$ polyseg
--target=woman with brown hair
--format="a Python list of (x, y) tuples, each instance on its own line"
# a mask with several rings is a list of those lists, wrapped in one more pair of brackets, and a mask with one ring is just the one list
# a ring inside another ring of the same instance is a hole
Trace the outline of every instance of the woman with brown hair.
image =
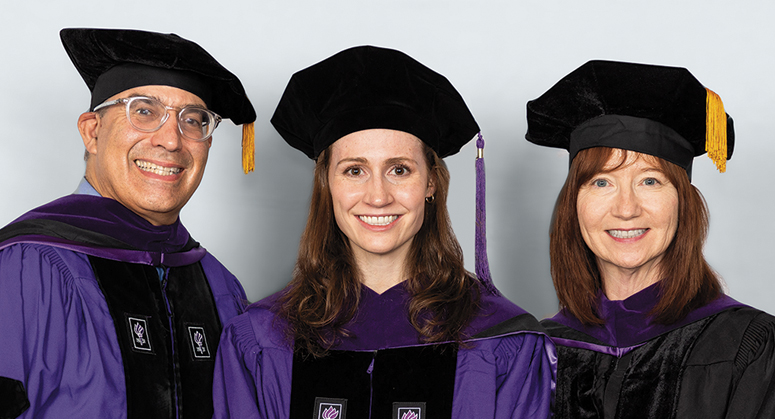
[(452, 230), (446, 206), (450, 174), (441, 158), (455, 153), (480, 130), (456, 89), (443, 77), (399, 51), (367, 46), (348, 49), (293, 75), (271, 121), (285, 141), (316, 161), (309, 216), (292, 281), (283, 291), (251, 306), (247, 312), (226, 326), (220, 342), (214, 383), (215, 417), (302, 418), (443, 418), (488, 417), (492, 418), (549, 417), (555, 358), (553, 346), (533, 317), (501, 296), (485, 275), (475, 276), (464, 269), (461, 249)]
[(693, 158), (707, 152), (722, 173), (735, 141), (732, 123), (716, 93), (704, 88), (686, 69), (606, 61), (590, 61), (568, 75), (538, 99), (528, 103), (528, 140), (536, 144), (570, 150), (570, 171), (556, 203), (550, 234), (551, 272), (561, 309), (555, 317), (541, 321), (558, 347), (558, 368), (555, 416), (561, 418), (775, 418), (775, 318), (723, 295), (721, 281), (702, 255), (708, 228), (708, 211), (703, 198), (690, 181)]

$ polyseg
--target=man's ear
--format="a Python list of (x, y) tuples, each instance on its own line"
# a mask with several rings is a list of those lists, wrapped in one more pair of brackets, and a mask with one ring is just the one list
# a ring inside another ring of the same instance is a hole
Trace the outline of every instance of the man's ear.
[(85, 112), (79, 116), (77, 124), (78, 125), (78, 129), (82, 138), (86, 151), (91, 154), (97, 154), (97, 134), (100, 123), (100, 119), (96, 112)]

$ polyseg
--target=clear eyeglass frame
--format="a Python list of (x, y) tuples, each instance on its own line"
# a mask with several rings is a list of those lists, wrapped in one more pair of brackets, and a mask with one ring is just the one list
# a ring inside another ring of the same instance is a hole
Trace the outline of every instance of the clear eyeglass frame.
[[(211, 137), (214, 131), (222, 120), (220, 116), (214, 112), (197, 106), (193, 106), (178, 108), (168, 106), (156, 99), (144, 96), (134, 96), (126, 98), (122, 98), (102, 103), (94, 108), (93, 112), (122, 103), (125, 104), (126, 117), (132, 127), (142, 132), (153, 132), (157, 131), (162, 127), (169, 117), (169, 110), (177, 111), (176, 115), (178, 131), (186, 138), (195, 141), (202, 142)], [(156, 107), (159, 113), (146, 122), (140, 122), (139, 117), (133, 118), (132, 106), (141, 101)], [(197, 120), (196, 123), (187, 122), (192, 111), (203, 117), (201, 121)], [(193, 130), (196, 127), (198, 131)], [(163, 113), (160, 109), (164, 109)]]

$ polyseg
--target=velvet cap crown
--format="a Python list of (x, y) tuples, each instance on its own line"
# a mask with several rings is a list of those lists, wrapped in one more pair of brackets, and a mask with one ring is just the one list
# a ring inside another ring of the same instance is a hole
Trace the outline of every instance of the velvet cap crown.
[(359, 46), (345, 50), (294, 74), (291, 78), (271, 119), (272, 124), (288, 144), (314, 159), (331, 144), (348, 134), (367, 129), (390, 129), (410, 133), (426, 143), (442, 158), (456, 153), (479, 132), (479, 128), (461, 96), (444, 76), (437, 73), (400, 51), (372, 46)]
[(598, 60), (586, 63), (563, 78), (540, 97), (527, 103), (527, 140), (538, 145), (568, 149), (571, 161), (581, 149), (602, 146), (630, 150), (656, 156), (683, 167), (691, 177), (692, 158), (706, 153), (706, 141), (715, 136), (727, 138), (723, 155), (731, 159), (734, 145), (734, 130), (731, 117), (721, 111), (726, 133), (708, 134), (706, 98), (711, 94), (687, 69), (683, 68)]
[(67, 28), (60, 31), (60, 37), (68, 55), (92, 93), (90, 110), (112, 96), (125, 90), (144, 85), (165, 85), (180, 88), (195, 94), (203, 100), (209, 109), (238, 125), (255, 121), (256, 113), (239, 79), (219, 63), (199, 45), (176, 35), (124, 29)]

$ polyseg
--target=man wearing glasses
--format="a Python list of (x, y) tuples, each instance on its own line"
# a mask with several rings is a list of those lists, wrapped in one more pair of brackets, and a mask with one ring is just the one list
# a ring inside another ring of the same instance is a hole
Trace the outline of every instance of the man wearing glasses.
[(211, 389), (215, 355), (222, 324), (242, 311), (247, 298), (235, 277), (192, 239), (177, 217), (202, 180), (214, 131), (223, 117), (251, 127), (256, 115), (239, 80), (198, 45), (174, 35), (129, 30), (65, 29), (60, 33), (65, 49), (92, 93), (90, 111), (79, 116), (78, 127), (86, 149), (86, 172), (77, 192), (30, 211), (0, 231), (0, 418), (26, 417), (145, 418), (212, 417)]

